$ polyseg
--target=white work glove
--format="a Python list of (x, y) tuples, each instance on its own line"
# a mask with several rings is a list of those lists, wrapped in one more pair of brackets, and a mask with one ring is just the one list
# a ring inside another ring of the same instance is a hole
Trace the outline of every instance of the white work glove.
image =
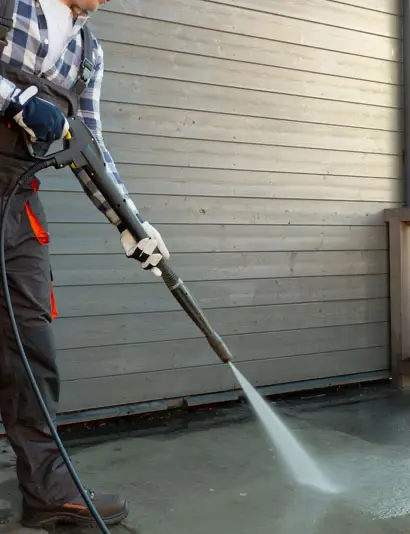
[[(162, 259), (163, 258), (169, 260), (170, 254), (159, 232), (151, 225), (146, 220), (142, 225), (148, 237), (138, 242), (134, 238), (128, 230), (124, 230), (121, 234), (120, 240), (127, 257), (136, 259), (140, 262), (143, 269), (151, 271), (156, 276), (160, 277), (162, 274), (160, 270), (157, 266)], [(153, 253), (157, 248), (160, 253)]]

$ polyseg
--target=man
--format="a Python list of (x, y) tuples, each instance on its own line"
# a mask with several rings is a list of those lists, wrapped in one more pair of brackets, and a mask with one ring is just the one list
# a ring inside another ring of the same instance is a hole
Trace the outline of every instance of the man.
[[(103, 75), (103, 52), (97, 40), (89, 33), (87, 22), (90, 12), (96, 11), (106, 0), (0, 0), (0, 58), (0, 193), (3, 201), (19, 176), (32, 164), (27, 155), (23, 132), (36, 140), (49, 142), (63, 138), (68, 130), (67, 115), (77, 115), (85, 122), (101, 145), (109, 171), (113, 174), (123, 192), (127, 194), (112, 159), (103, 142), (100, 115), (100, 94)], [(0, 414), (17, 459), (17, 475), (23, 499), (22, 523), (28, 527), (38, 528), (62, 520), (77, 524), (91, 523), (93, 519), (71, 478), (52, 439), (21, 363), (4, 302), (4, 297), (0, 294)], [(54, 421), (58, 405), (60, 386), (51, 323), (56, 314), (52, 289), (52, 278), (49, 260), (47, 223), (37, 193), (40, 181), (36, 178), (31, 185), (20, 190), (13, 203), (6, 227), (6, 260), (10, 293), (22, 341), (41, 392)], [(124, 228), (85, 174), (81, 171), (78, 176), (83, 187), (93, 203), (119, 231), (121, 243), (127, 256), (138, 259), (144, 268), (159, 276), (157, 265), (162, 257), (169, 258), (169, 253), (157, 231), (145, 221), (144, 225), (148, 238), (138, 244)], [(128, 515), (128, 505), (125, 498), (89, 492), (96, 508), (107, 524), (119, 523)], [(85, 55), (91, 51), (91, 63)]]

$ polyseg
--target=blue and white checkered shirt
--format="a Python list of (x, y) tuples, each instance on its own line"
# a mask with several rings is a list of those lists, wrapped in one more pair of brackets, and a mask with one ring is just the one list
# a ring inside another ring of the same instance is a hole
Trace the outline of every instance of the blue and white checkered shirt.
[[(68, 90), (72, 88), (77, 79), (82, 58), (82, 39), (80, 30), (87, 21), (88, 15), (84, 14), (77, 17), (73, 27), (72, 37), (56, 64), (46, 72), (42, 73), (43, 62), (48, 52), (48, 35), (47, 22), (39, 0), (15, 0), (14, 20), (13, 28), (8, 37), (8, 44), (5, 48), (1, 60), (6, 63), (32, 74), (44, 76), (48, 80)], [(80, 99), (77, 116), (81, 118), (92, 132), (98, 141), (102, 149), (108, 170), (118, 183), (124, 194), (128, 197), (128, 193), (120, 177), (113, 160), (103, 141), (100, 113), (100, 98), (104, 67), (103, 51), (97, 40), (93, 36), (93, 51), (95, 70), (87, 88)], [(109, 207), (98, 190), (94, 186), (84, 171), (79, 171), (78, 177), (83, 188), (93, 203), (108, 219), (113, 224), (118, 225), (119, 221), (117, 216)], [(4, 113), (16, 88), (14, 84), (0, 76), (0, 114)], [(130, 198), (129, 203), (134, 206)]]

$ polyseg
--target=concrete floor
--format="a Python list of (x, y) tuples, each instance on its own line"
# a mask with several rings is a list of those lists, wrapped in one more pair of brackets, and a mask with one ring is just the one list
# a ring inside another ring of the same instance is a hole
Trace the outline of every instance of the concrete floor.
[[(410, 394), (397, 394), (381, 389), (362, 394), (345, 394), (279, 402), (276, 408), (297, 435), (320, 462), (327, 474), (346, 489), (340, 496), (326, 496), (309, 489), (293, 486), (251, 412), (246, 406), (216, 409), (205, 414), (183, 415), (157, 422), (151, 429), (127, 433), (119, 437), (81, 445), (70, 449), (77, 468), (86, 486), (126, 493), (131, 502), (131, 514), (125, 524), (112, 530), (116, 534), (134, 533), (149, 534), (321, 534), (353, 534), (410, 533)], [(17, 534), (24, 532), (16, 522), (19, 498), (13, 472), (13, 457), (4, 446), (0, 457), (0, 519), (2, 531)], [(59, 532), (74, 532), (63, 527)]]

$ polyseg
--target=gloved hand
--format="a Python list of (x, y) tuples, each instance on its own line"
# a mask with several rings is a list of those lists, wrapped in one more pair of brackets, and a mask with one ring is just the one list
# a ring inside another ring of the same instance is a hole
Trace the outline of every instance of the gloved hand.
[[(136, 259), (141, 262), (142, 269), (149, 270), (156, 276), (161, 276), (162, 274), (160, 270), (157, 266), (162, 258), (169, 260), (170, 254), (161, 236), (157, 230), (146, 221), (141, 224), (142, 225), (148, 237), (138, 242), (134, 238), (131, 233), (127, 230), (122, 231), (120, 237), (122, 246), (125, 251), (127, 257)], [(158, 249), (159, 253), (154, 253), (155, 249)]]
[(54, 105), (36, 96), (40, 89), (35, 85), (30, 85), (14, 97), (11, 101), (5, 112), (6, 117), (12, 119), (30, 135), (33, 141), (39, 141), (51, 143), (60, 139), (64, 138), (69, 130), (69, 125), (67, 120), (63, 113)]

